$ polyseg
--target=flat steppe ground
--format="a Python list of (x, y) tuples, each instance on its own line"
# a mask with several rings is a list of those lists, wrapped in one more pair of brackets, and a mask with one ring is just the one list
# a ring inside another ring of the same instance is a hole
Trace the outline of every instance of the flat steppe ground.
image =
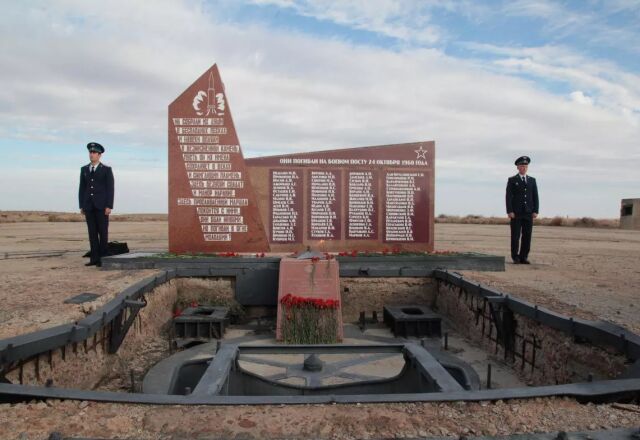
[[(270, 438), (299, 437), (339, 438), (479, 434), (588, 429), (617, 426), (640, 426), (640, 406), (581, 405), (570, 399), (537, 399), (533, 401), (486, 403), (416, 404), (286, 407), (163, 407), (67, 402), (0, 405), (0, 438), (41, 438), (56, 430), (66, 435), (131, 438), (177, 438), (208, 433), (204, 438), (247, 436)], [(601, 228), (535, 227), (529, 265), (510, 264), (508, 225), (436, 224), (436, 250), (479, 252), (507, 256), (506, 272), (464, 272), (465, 276), (504, 292), (570, 316), (611, 321), (640, 334), (640, 232)], [(80, 319), (133, 283), (155, 271), (105, 271), (83, 266), (82, 254), (89, 248), (85, 223), (63, 222), (1, 223), (0, 231), (0, 339)], [(163, 221), (112, 222), (109, 239), (127, 242), (132, 251), (167, 249), (167, 223)], [(63, 300), (83, 292), (102, 294), (96, 302), (80, 305), (63, 304)]]

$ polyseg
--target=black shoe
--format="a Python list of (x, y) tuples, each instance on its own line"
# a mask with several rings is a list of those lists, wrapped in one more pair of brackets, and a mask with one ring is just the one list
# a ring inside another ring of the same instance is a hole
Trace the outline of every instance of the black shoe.
[(86, 266), (96, 266), (101, 263), (98, 262), (89, 262), (84, 265)]
[[(95, 263), (96, 267), (102, 267), (101, 261), (99, 261)], [(528, 261), (527, 264), (529, 264)]]
[(520, 262), (520, 264), (531, 264), (529, 260), (525, 259), (521, 259)]
[(513, 264), (520, 264), (521, 261), (519, 259), (513, 258), (512, 261), (513, 259)]

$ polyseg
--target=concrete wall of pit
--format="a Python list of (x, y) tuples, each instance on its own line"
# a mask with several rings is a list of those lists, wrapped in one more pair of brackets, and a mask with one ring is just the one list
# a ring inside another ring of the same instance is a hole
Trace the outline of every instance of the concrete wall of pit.
[(169, 353), (168, 334), (174, 306), (178, 303), (188, 303), (209, 298), (212, 302), (231, 305), (233, 301), (233, 280), (229, 278), (208, 278), (202, 279), (180, 278), (171, 280), (155, 288), (146, 294), (147, 306), (142, 309), (127, 334), (117, 353), (111, 355), (107, 352), (109, 336), (109, 326), (105, 327), (87, 340), (79, 343), (73, 343), (47, 353), (43, 353), (17, 366), (5, 376), (11, 383), (42, 385), (50, 378), (55, 386), (88, 389), (124, 390), (129, 387), (132, 370), (137, 379), (141, 379), (151, 365)]
[(371, 316), (371, 311), (377, 311), (379, 319), (382, 319), (383, 305), (405, 305), (430, 304), (435, 296), (436, 292), (436, 281), (431, 278), (411, 278), (407, 277), (387, 278), (340, 278), (340, 284), (342, 303), (343, 322), (356, 322), (361, 311), (365, 312), (367, 317)]
[(626, 357), (613, 348), (609, 349), (601, 348), (588, 343), (576, 343), (570, 335), (541, 324), (519, 314), (514, 314), (516, 335), (514, 349), (505, 354), (504, 345), (495, 342), (497, 335), (495, 324), (491, 321), (488, 303), (480, 296), (467, 293), (459, 288), (440, 282), (432, 306), (435, 311), (448, 317), (459, 332), (464, 336), (482, 347), (498, 361), (510, 365), (522, 380), (533, 386), (586, 382), (591, 373), (594, 380), (603, 379), (611, 379), (619, 375), (627, 368)]

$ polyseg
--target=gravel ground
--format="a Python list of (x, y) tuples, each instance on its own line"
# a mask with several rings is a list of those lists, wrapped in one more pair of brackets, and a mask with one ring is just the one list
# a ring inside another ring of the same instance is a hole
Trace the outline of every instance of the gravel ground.
[[(489, 403), (320, 405), (307, 406), (191, 407), (126, 405), (83, 402), (45, 402), (0, 406), (0, 439), (42, 439), (53, 431), (76, 437), (160, 439), (167, 438), (395, 438), (433, 435), (450, 436), (586, 430), (640, 426), (640, 406), (618, 404), (582, 405), (570, 399), (537, 399), (533, 400)], [(505, 273), (465, 272), (467, 276), (532, 302), (572, 316), (609, 320), (640, 334), (639, 298), (637, 287), (640, 283), (640, 231), (559, 227), (535, 227), (530, 266), (508, 264)], [(155, 272), (151, 271), (101, 271), (83, 266), (82, 254), (88, 247), (84, 223), (0, 223), (0, 338), (49, 327), (81, 318), (133, 282)], [(436, 248), (440, 250), (473, 251), (508, 256), (509, 236), (508, 226), (437, 224), (436, 229)], [(165, 222), (118, 222), (111, 225), (111, 240), (127, 241), (132, 250), (166, 249), (167, 227)], [(83, 305), (62, 304), (62, 300), (83, 292), (93, 292), (103, 295), (96, 301)], [(28, 252), (39, 252), (42, 256), (24, 255)]]
[(50, 432), (57, 431), (66, 436), (104, 438), (170, 439), (222, 438), (227, 439), (265, 439), (318, 438), (327, 439), (412, 438), (430, 436), (491, 435), (516, 433), (591, 430), (640, 426), (640, 414), (637, 407), (622, 405), (582, 405), (567, 399), (537, 399), (532, 401), (526, 401), (435, 404), (366, 404), (346, 405), (195, 407), (104, 404), (71, 401), (8, 405), (0, 405), (0, 430), (4, 430), (3, 439), (45, 439)]

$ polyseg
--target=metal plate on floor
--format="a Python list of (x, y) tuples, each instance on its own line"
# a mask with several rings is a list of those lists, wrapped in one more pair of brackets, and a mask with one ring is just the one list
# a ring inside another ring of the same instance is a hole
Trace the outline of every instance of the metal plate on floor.
[(63, 303), (68, 304), (81, 304), (86, 302), (90, 302), (101, 296), (100, 294), (93, 293), (87, 292), (85, 292), (78, 295), (69, 298), (63, 301)]

